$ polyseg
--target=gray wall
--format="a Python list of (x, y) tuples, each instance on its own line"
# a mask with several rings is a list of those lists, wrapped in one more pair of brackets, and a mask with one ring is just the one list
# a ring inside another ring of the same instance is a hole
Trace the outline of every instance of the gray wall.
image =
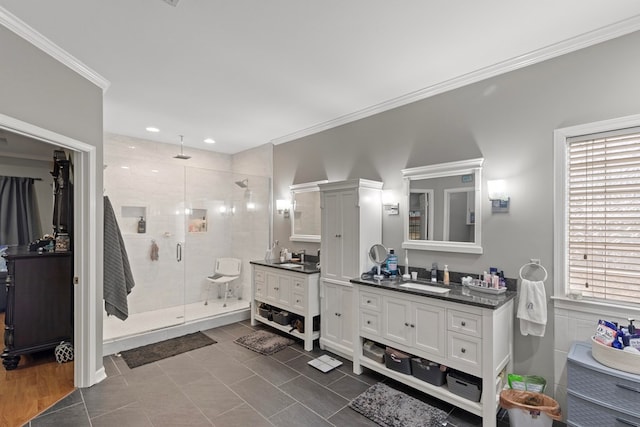
[[(103, 97), (102, 90), (81, 76), (4, 27), (0, 25), (0, 57), (2, 61), (0, 68), (0, 113), (77, 140), (96, 147), (97, 165), (103, 164)], [(97, 343), (95, 364), (98, 368), (102, 366), (102, 332), (101, 299), (95, 302), (98, 315), (95, 334)], [(96, 183), (96, 204), (98, 212), (95, 222), (98, 230), (102, 230), (102, 174), (98, 172)], [(97, 261), (98, 295), (102, 296), (102, 234), (98, 233), (98, 257)]]
[[(506, 178), (511, 194), (510, 213), (491, 214), (489, 200), (483, 197), (483, 255), (419, 251), (409, 251), (409, 265), (425, 267), (434, 262), (448, 264), (451, 271), (480, 273), (492, 265), (503, 269), (507, 277), (517, 277), (520, 266), (531, 258), (539, 258), (550, 274), (546, 284), (547, 295), (551, 295), (553, 287), (553, 129), (640, 113), (640, 56), (636, 53), (640, 42), (640, 31), (632, 34), (386, 112), (275, 147), (274, 154), (274, 200), (286, 196), (290, 184), (327, 179), (365, 178), (383, 181), (385, 190), (399, 198), (402, 186), (401, 169), (444, 162), (485, 157), (482, 187), (486, 195), (486, 180)], [(553, 384), (553, 310), (548, 318), (546, 337), (524, 337), (515, 329), (515, 372), (542, 375)], [(406, 213), (396, 216), (383, 216), (383, 245), (400, 249), (403, 236), (402, 219)], [(281, 245), (295, 248), (306, 247), (310, 254), (318, 245), (288, 242), (289, 222), (276, 213), (274, 217), (274, 232)]]

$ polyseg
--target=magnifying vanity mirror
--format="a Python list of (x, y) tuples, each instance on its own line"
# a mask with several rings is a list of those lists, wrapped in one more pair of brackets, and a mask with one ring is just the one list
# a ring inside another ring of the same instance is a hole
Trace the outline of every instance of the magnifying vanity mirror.
[(329, 180), (322, 180), (313, 182), (291, 185), (290, 187), (293, 211), (291, 218), (291, 241), (312, 242), (320, 242), (321, 226), (321, 214), (319, 184), (325, 183)]
[(386, 248), (381, 244), (375, 244), (370, 248), (369, 252), (369, 256), (372, 261), (377, 267), (377, 273), (374, 277), (374, 279), (382, 279), (383, 277), (381, 273), (381, 265), (384, 264), (388, 256), (388, 252)]
[(404, 237), (403, 248), (412, 249), (481, 254), (483, 250), (481, 244), (481, 172), (484, 158), (444, 163), (402, 170), (404, 185), (405, 202)]

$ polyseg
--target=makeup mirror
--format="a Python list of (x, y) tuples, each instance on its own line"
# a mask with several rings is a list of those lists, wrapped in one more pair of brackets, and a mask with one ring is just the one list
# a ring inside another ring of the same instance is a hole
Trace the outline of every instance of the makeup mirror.
[(369, 252), (369, 256), (372, 261), (377, 267), (377, 273), (374, 277), (374, 279), (382, 279), (383, 277), (381, 274), (381, 266), (386, 260), (388, 256), (388, 252), (385, 246), (381, 244), (375, 244), (370, 248)]

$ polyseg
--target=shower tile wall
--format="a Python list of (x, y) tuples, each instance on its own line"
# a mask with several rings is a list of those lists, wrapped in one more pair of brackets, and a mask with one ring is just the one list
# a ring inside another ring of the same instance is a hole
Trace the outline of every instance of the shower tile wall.
[[(193, 156), (187, 161), (172, 158), (179, 150), (179, 146), (114, 135), (106, 135), (104, 156), (106, 168), (104, 172), (105, 193), (111, 200), (124, 238), (136, 285), (129, 297), (129, 310), (132, 314), (204, 300), (207, 287), (206, 275), (212, 275), (215, 259), (222, 256), (235, 256), (243, 259), (242, 289), (238, 293), (246, 296), (250, 285), (249, 260), (262, 257), (269, 238), (269, 202), (270, 182), (268, 177), (249, 177), (249, 185), (256, 208), (254, 212), (246, 212), (245, 191), (232, 183), (248, 177), (232, 172), (232, 156), (200, 150), (185, 148), (185, 154)], [(185, 208), (207, 209), (207, 233), (185, 233)], [(137, 234), (137, 217), (122, 216), (122, 206), (142, 208), (146, 210), (146, 234)], [(153, 239), (159, 247), (159, 261), (152, 261), (149, 256)], [(220, 206), (236, 205), (236, 216), (220, 214)], [(184, 242), (182, 263), (175, 262), (177, 242)], [(265, 159), (258, 155), (253, 162), (257, 164), (264, 163)], [(183, 196), (186, 182), (188, 207)], [(245, 154), (243, 165), (252, 163)], [(211, 297), (218, 292), (211, 288)]]

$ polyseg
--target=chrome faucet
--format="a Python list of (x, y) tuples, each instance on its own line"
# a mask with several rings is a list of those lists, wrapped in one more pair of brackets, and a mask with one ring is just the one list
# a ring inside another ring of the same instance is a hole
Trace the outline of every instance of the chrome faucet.
[(302, 249), (298, 251), (299, 259), (300, 257), (300, 262), (303, 263), (305, 262), (305, 256), (306, 252), (305, 249)]

